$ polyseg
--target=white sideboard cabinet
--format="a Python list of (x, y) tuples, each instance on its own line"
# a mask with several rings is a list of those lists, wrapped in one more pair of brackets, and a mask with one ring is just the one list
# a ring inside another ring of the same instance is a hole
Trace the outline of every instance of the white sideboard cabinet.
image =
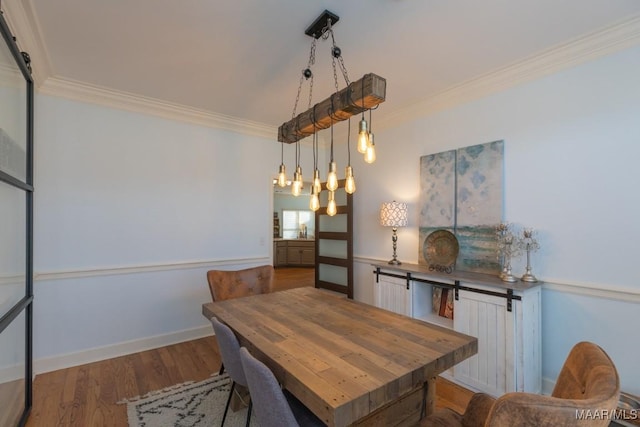
[[(467, 272), (439, 273), (420, 265), (406, 264), (395, 266), (384, 264), (373, 264), (373, 274), (374, 304), (379, 307), (455, 330), (478, 338), (478, 353), (446, 372), (443, 376), (477, 391), (482, 391), (495, 396), (514, 391), (541, 393), (541, 283), (506, 283), (491, 275)], [(454, 296), (453, 319), (442, 317), (433, 309), (432, 296), (434, 287), (448, 289)]]

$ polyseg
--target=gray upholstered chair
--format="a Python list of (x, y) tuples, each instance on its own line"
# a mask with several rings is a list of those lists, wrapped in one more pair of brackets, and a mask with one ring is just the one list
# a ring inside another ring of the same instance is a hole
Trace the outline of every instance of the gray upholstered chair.
[[(236, 384), (248, 387), (247, 381), (240, 357), (240, 346), (236, 337), (231, 329), (216, 318), (212, 316), (211, 321), (216, 336), (223, 363), (232, 381), (231, 387), (227, 401), (221, 425), (222, 427), (225, 421)], [(252, 401), (250, 401), (246, 421), (246, 426), (249, 427), (252, 409)]]
[(282, 390), (277, 380), (269, 368), (250, 354), (243, 346), (240, 350), (240, 356), (247, 380), (256, 417), (260, 427), (301, 427), (326, 426), (323, 422), (290, 393)]
[(242, 297), (252, 295), (272, 292), (273, 284), (274, 268), (270, 264), (241, 270), (232, 271), (230, 270), (211, 270), (207, 272), (207, 278), (213, 302), (234, 298)]
[[(617, 408), (620, 392), (619, 377), (614, 364), (605, 351), (595, 344), (588, 342), (580, 342), (573, 347), (568, 356), (558, 377), (551, 396), (546, 396), (528, 393), (508, 393), (496, 399), (482, 393), (475, 394), (470, 401), (464, 414), (459, 414), (448, 408), (439, 410), (422, 420), (421, 426), (508, 427), (514, 426), (535, 427), (546, 426), (605, 427), (609, 425), (609, 418), (601, 416), (592, 416), (596, 414), (610, 414)], [(580, 413), (593, 415), (584, 419), (578, 418)]]

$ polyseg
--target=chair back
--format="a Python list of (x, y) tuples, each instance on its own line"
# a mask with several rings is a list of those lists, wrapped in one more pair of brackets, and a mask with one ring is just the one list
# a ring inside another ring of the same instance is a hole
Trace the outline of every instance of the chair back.
[(573, 347), (562, 368), (551, 396), (544, 396), (525, 393), (508, 393), (496, 400), (488, 416), (486, 426), (561, 426), (604, 427), (608, 426), (617, 407), (620, 393), (619, 377), (614, 364), (604, 350), (595, 344), (588, 342), (580, 342)]
[(232, 271), (220, 270), (211, 270), (207, 272), (207, 278), (213, 301), (218, 301), (257, 294), (268, 293), (272, 292), (273, 284), (274, 268), (270, 264), (241, 270)]
[(299, 426), (286, 398), (277, 380), (269, 368), (250, 354), (246, 347), (240, 348), (240, 356), (248, 384), (253, 406), (260, 427), (295, 427)]
[(248, 386), (245, 374), (240, 357), (240, 345), (233, 331), (227, 326), (219, 321), (216, 317), (212, 317), (211, 321), (216, 337), (224, 366), (232, 380), (241, 385), (246, 387)]
[(585, 400), (596, 399), (600, 401), (614, 399), (617, 408), (619, 388), (619, 380), (617, 371), (612, 361), (602, 348), (590, 342), (580, 342), (573, 347), (569, 354), (557, 379), (552, 396), (565, 399), (576, 399)]

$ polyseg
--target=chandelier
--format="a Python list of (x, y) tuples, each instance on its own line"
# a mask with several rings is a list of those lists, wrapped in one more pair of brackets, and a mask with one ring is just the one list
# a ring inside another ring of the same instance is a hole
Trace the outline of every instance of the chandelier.
[[(371, 73), (365, 74), (362, 78), (354, 82), (350, 82), (340, 48), (336, 45), (332, 27), (340, 18), (336, 15), (326, 10), (306, 29), (305, 34), (312, 38), (309, 60), (306, 68), (302, 72), (293, 111), (292, 118), (278, 127), (278, 140), (281, 144), (281, 163), (279, 167), (277, 182), (282, 188), (287, 184), (286, 169), (284, 162), (284, 144), (296, 144), (296, 163), (291, 193), (295, 196), (301, 194), (303, 184), (302, 171), (300, 165), (300, 140), (313, 134), (313, 162), (314, 168), (310, 207), (314, 211), (319, 208), (319, 194), (322, 188), (317, 164), (318, 150), (318, 141), (317, 134), (320, 130), (331, 128), (330, 157), (326, 183), (326, 187), (329, 192), (327, 214), (331, 216), (337, 212), (334, 193), (338, 187), (337, 166), (333, 157), (333, 127), (336, 122), (347, 120), (354, 115), (362, 113), (359, 126), (357, 150), (363, 154), (365, 162), (372, 164), (375, 160), (375, 151), (374, 136), (371, 129), (371, 111), (385, 100), (386, 88), (386, 79)], [(311, 68), (315, 62), (316, 41), (320, 39), (326, 42), (330, 37), (332, 45), (331, 50), (335, 91), (326, 99), (312, 106), (312, 96), (314, 75)], [(350, 119), (347, 138), (348, 161), (345, 171), (345, 191), (350, 194), (356, 191), (355, 180), (350, 160)], [(296, 115), (302, 88), (304, 81), (309, 81), (308, 110)], [(338, 67), (347, 86), (339, 90), (338, 80)], [(365, 111), (369, 111), (369, 123), (366, 122)]]

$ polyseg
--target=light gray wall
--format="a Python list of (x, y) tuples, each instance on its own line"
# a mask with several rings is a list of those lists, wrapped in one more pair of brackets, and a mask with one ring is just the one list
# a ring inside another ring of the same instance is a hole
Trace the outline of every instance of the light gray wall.
[[(637, 165), (640, 152), (640, 48), (636, 47), (472, 102), (376, 133), (378, 162), (367, 166), (358, 156), (355, 166), (358, 190), (354, 197), (355, 222), (354, 255), (360, 258), (389, 259), (391, 254), (390, 231), (377, 223), (380, 203), (395, 200), (409, 203), (410, 225), (398, 231), (398, 258), (415, 264), (418, 260), (419, 158), (424, 155), (496, 140), (505, 140), (504, 219), (539, 230), (541, 250), (533, 256), (534, 273), (541, 279), (553, 283), (544, 289), (542, 316), (543, 374), (547, 391), (553, 383), (570, 348), (579, 340), (590, 340), (599, 344), (612, 356), (620, 372), (623, 389), (640, 395), (640, 380), (638, 326), (640, 322), (640, 276), (636, 267), (640, 237), (640, 191), (640, 169)], [(356, 268), (356, 298), (372, 302), (371, 269), (364, 262)], [(524, 260), (515, 263), (515, 273), (522, 274)]]
[(280, 157), (280, 146), (274, 141), (38, 94), (36, 98), (35, 203), (35, 302), (34, 353), (37, 371), (49, 369), (165, 343), (162, 337), (179, 339), (210, 332), (210, 327), (200, 313), (202, 303), (210, 301), (205, 271), (214, 268), (229, 269), (271, 263), (272, 215), (271, 179), (276, 175)]

